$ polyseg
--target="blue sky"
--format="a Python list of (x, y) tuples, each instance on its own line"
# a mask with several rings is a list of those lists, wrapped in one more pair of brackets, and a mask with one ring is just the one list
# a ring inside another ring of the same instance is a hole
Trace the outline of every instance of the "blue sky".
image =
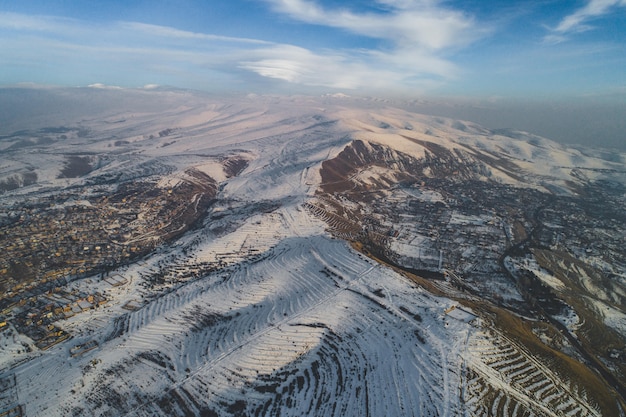
[(0, 0), (0, 84), (33, 83), (77, 86), (97, 83), (133, 87), (155, 84), (214, 91), (243, 91), (293, 93), (342, 91), (349, 94), (428, 95), (484, 97), (626, 96), (626, 0), (536, 0), (518, 1), (446, 0), (380, 0), (376, 1), (302, 0), (128, 0), (96, 1), (74, 0)]

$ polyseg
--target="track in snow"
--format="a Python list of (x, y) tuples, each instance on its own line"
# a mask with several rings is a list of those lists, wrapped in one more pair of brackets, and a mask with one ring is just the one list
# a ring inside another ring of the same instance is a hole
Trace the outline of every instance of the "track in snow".
[[(459, 321), (446, 329), (441, 313), (445, 306), (441, 301), (423, 292), (393, 273), (357, 256), (346, 244), (320, 236), (290, 237), (270, 249), (262, 262), (240, 262), (227, 277), (219, 272), (191, 282), (150, 302), (142, 308), (119, 317), (122, 323), (113, 334), (110, 326), (103, 328), (102, 343), (99, 348), (73, 360), (71, 371), (76, 381), (61, 407), (54, 408), (55, 396), (44, 398), (26, 406), (28, 415), (122, 415), (145, 416), (156, 414), (183, 415), (213, 411), (220, 415), (384, 415), (442, 415), (458, 411), (459, 357), (450, 347), (462, 344), (469, 326)], [(35, 392), (43, 375), (36, 369), (45, 356), (17, 370), (18, 384)], [(55, 369), (55, 376), (70, 372), (47, 363), (44, 369)], [(384, 296), (380, 294), (381, 285), (385, 286)]]

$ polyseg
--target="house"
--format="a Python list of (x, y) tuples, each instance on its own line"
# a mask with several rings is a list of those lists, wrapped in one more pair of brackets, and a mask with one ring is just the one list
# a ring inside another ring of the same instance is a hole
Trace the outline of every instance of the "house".
[(470, 323), (475, 320), (477, 316), (470, 312), (460, 307), (454, 305), (444, 311), (447, 316), (466, 323)]

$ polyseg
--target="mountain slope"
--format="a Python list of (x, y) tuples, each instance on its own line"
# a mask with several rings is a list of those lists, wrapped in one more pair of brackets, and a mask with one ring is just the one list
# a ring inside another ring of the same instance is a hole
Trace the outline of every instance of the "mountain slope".
[[(0, 323), (0, 413), (32, 416), (269, 415), (409, 415), (616, 416), (623, 412), (626, 350), (624, 235), (625, 155), (618, 154), (606, 161), (598, 152), (573, 150), (523, 132), (493, 132), (469, 122), (435, 118), (348, 98), (259, 97), (211, 98), (186, 92), (151, 92), (148, 104), (135, 97), (125, 109), (114, 109), (109, 92), (99, 98), (94, 116), (68, 114), (63, 126), (37, 118), (39, 124), (3, 136), (0, 175), (5, 184), (0, 209), (0, 243), (6, 265), (0, 268)], [(31, 171), (30, 181), (11, 180)]]

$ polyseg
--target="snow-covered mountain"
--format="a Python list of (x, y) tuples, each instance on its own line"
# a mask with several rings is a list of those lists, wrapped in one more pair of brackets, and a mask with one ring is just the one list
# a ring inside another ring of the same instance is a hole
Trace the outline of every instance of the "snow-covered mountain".
[[(402, 416), (406, 415), (617, 416), (624, 412), (626, 376), (626, 271), (625, 254), (626, 154), (569, 148), (525, 132), (492, 131), (472, 123), (412, 113), (376, 101), (343, 97), (213, 97), (185, 91), (86, 90), (45, 91), (39, 99), (29, 91), (33, 112), (22, 109), (0, 132), (0, 245), (4, 258), (0, 267), (0, 413), (15, 416), (231, 416)], [(42, 103), (74, 103), (68, 111), (39, 112)]]

